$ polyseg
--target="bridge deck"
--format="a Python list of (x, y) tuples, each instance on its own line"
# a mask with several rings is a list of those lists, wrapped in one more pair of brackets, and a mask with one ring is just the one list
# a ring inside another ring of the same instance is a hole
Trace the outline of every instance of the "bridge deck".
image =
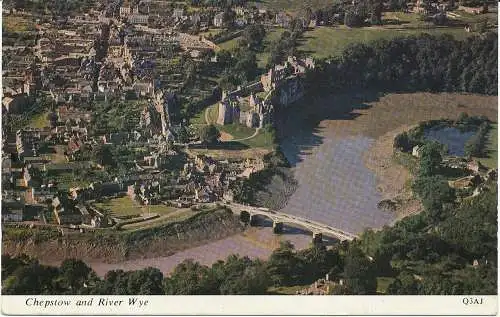
[(342, 240), (352, 240), (358, 237), (357, 235), (350, 233), (344, 231), (330, 226), (307, 219), (292, 215), (276, 211), (268, 210), (268, 211), (260, 209), (256, 207), (244, 205), (233, 203), (225, 203), (225, 205), (235, 212), (240, 212), (244, 210), (248, 212), (251, 216), (256, 215), (264, 216), (270, 218), (274, 221), (286, 222), (299, 225), (309, 229), (314, 232), (320, 232), (329, 235), (331, 235)]

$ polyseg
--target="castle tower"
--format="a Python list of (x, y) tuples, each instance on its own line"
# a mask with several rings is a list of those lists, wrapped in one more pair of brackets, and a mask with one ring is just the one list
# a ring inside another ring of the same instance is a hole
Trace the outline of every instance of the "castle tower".
[(219, 103), (219, 113), (218, 115), (217, 124), (222, 125), (229, 124), (233, 122), (233, 110), (231, 105), (225, 100), (224, 100)]
[(251, 108), (255, 108), (255, 107), (257, 103), (257, 101), (253, 93), (252, 93), (249, 98), (249, 105)]

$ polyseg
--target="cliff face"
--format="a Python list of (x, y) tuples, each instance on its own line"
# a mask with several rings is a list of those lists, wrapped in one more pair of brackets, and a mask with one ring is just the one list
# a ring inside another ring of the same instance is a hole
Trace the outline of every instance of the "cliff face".
[(112, 263), (131, 259), (161, 256), (167, 256), (181, 250), (197, 246), (241, 232), (242, 227), (237, 216), (226, 210), (203, 212), (184, 221), (136, 231), (115, 232), (111, 231), (80, 233), (69, 234), (61, 237), (53, 237), (42, 240), (35, 229), (21, 229), (26, 232), (20, 240), (19, 235), (9, 234), (10, 230), (4, 231), (2, 245), (2, 254), (20, 255), (25, 254), (36, 257), (41, 261), (51, 263), (60, 261), (66, 258), (77, 258), (86, 261), (98, 260)]
[(292, 77), (283, 82), (276, 90), (276, 95), (278, 103), (283, 106), (287, 106), (297, 101), (304, 96), (304, 86), (299, 77)]

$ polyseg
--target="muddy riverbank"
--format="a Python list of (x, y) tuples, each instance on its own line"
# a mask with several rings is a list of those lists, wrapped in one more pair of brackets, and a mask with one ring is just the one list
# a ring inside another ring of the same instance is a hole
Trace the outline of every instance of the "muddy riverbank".
[[(282, 211), (327, 223), (337, 228), (357, 234), (365, 228), (377, 228), (393, 222), (402, 216), (418, 212), (420, 208), (418, 201), (413, 200), (406, 187), (411, 177), (408, 171), (392, 160), (392, 140), (395, 135), (422, 121), (444, 118), (456, 119), (461, 112), (466, 112), (470, 115), (485, 115), (495, 122), (497, 115), (497, 97), (462, 94), (442, 93), (438, 94), (424, 93), (388, 94), (367, 91), (362, 93), (339, 94), (305, 101), (294, 106), (293, 111), (288, 111), (279, 119), (277, 132), (284, 152), (291, 164), (299, 184), (297, 190), (290, 198), (286, 206)], [(380, 200), (398, 197), (404, 202), (402, 209), (397, 214), (377, 209), (377, 205)]]
[(238, 217), (228, 210), (222, 209), (211, 212), (203, 212), (185, 221), (132, 231), (101, 231), (81, 233), (68, 231), (64, 236), (57, 236), (57, 229), (55, 237), (46, 235), (46, 240), (36, 229), (22, 228), (9, 228), (5, 230), (2, 239), (2, 253), (14, 255), (27, 254), (35, 257), (44, 262), (59, 262), (67, 258), (76, 258), (90, 262), (96, 260), (107, 263), (119, 263), (132, 259), (139, 259), (171, 255), (183, 250), (199, 246), (231, 236), (242, 232), (244, 228), (241, 224)]

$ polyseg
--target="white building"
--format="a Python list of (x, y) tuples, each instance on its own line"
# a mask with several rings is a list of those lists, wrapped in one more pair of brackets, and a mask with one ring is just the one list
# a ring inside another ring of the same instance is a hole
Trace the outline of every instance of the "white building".
[(223, 27), (224, 23), (224, 12), (220, 12), (214, 16), (213, 23), (215, 27)]

